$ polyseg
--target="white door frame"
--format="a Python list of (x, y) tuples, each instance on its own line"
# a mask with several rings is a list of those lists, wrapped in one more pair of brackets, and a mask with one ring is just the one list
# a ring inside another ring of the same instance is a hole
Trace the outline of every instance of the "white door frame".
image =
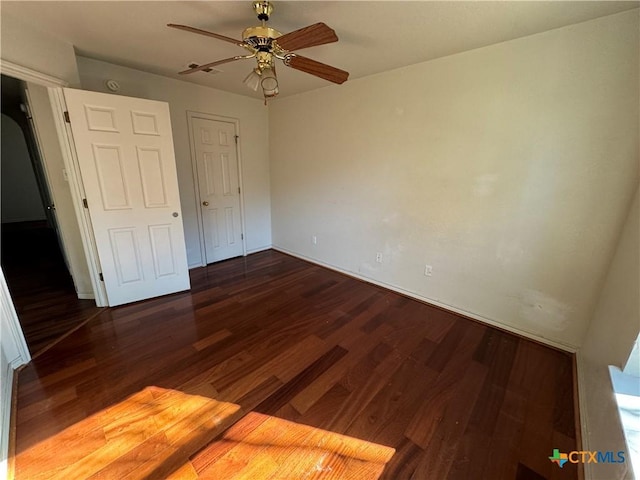
[(101, 268), (88, 210), (82, 201), (86, 198), (70, 124), (65, 121), (66, 104), (62, 87), (48, 89), (53, 113), (54, 121), (60, 144), (65, 168), (67, 172), (74, 208), (78, 222), (96, 303), (98, 307), (108, 306), (105, 284), (100, 280)]
[(99, 277), (101, 271), (88, 213), (83, 205), (84, 192), (72, 136), (70, 129), (64, 118), (66, 108), (62, 88), (68, 86), (68, 82), (17, 64), (0, 59), (0, 72), (23, 81), (39, 84), (48, 88), (53, 114), (55, 127), (58, 135), (64, 163), (68, 176), (70, 189), (77, 220), (80, 228), (80, 232), (95, 298), (96, 305), (100, 307), (108, 305), (105, 288)]
[(191, 265), (188, 267), (206, 266), (205, 238), (204, 237), (204, 225), (201, 204), (201, 195), (199, 186), (195, 138), (193, 128), (193, 118), (200, 118), (209, 120), (225, 122), (234, 124), (234, 133), (236, 141), (235, 145), (236, 151), (238, 170), (238, 178), (240, 189), (240, 217), (242, 233), (242, 251), (243, 256), (247, 256), (246, 246), (244, 204), (244, 196), (243, 173), (240, 144), (240, 132), (239, 120), (235, 118), (193, 111), (187, 111), (188, 128), (190, 140), (192, 167), (194, 185), (196, 202), (196, 210), (198, 225), (201, 255), (201, 261), (200, 265)]

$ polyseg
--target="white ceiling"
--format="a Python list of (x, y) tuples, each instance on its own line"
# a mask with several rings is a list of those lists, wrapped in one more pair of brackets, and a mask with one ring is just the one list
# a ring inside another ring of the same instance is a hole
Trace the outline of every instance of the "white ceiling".
[[(408, 1), (276, 1), (269, 25), (285, 33), (322, 20), (336, 31), (340, 42), (302, 50), (301, 54), (348, 71), (352, 79), (557, 28), (638, 7), (639, 1)], [(30, 25), (74, 45), (79, 55), (106, 61), (248, 96), (259, 96), (245, 87), (241, 81), (254, 65), (254, 60), (244, 60), (220, 66), (218, 74), (197, 73), (179, 77), (176, 73), (192, 62), (201, 64), (245, 53), (243, 49), (218, 40), (166, 27), (167, 23), (185, 24), (239, 39), (243, 28), (259, 24), (249, 1), (98, 1), (42, 2), (1, 0), (1, 14), (17, 18)], [(307, 74), (282, 66), (278, 70), (281, 97), (326, 86), (330, 83)]]

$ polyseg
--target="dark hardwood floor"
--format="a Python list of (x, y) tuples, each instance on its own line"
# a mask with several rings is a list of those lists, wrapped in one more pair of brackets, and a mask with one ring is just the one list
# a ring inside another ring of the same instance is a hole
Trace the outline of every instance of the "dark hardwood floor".
[(106, 310), (29, 364), (18, 376), (15, 467), (16, 479), (51, 478), (374, 479), (578, 479), (576, 465), (566, 464), (562, 470), (548, 459), (555, 447), (564, 452), (575, 450), (572, 356), (271, 250), (192, 271), (192, 291)]
[(95, 304), (94, 300), (79, 300), (71, 277), (64, 262), (57, 240), (55, 231), (47, 226), (45, 222), (27, 222), (16, 224), (3, 224), (1, 240), (1, 263), (14, 305), (31, 354), (35, 356), (54, 342), (100, 310)]

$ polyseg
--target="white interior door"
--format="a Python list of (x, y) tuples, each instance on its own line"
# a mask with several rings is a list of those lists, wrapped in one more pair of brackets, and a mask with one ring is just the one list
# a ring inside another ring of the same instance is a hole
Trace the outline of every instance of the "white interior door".
[(64, 92), (85, 193), (109, 305), (114, 306), (185, 290), (190, 287), (168, 103), (64, 88)]
[(241, 228), (240, 197), (238, 160), (235, 139), (235, 123), (196, 117), (191, 117), (192, 136), (194, 145), (202, 214), (206, 264), (243, 255), (242, 233)]

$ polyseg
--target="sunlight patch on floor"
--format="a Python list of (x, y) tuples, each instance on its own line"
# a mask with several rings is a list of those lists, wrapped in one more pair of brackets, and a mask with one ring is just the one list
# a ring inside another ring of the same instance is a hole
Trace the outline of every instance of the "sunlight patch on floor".
[(392, 448), (305, 425), (254, 412), (251, 412), (235, 424), (194, 459), (194, 463), (205, 464), (200, 474), (207, 478), (241, 478), (245, 479), (298, 478), (339, 479), (337, 478), (377, 479), (396, 451)]
[(366, 480), (377, 480), (395, 452), (393, 448), (254, 412), (245, 415), (238, 404), (218, 401), (208, 396), (209, 391), (201, 389), (188, 393), (156, 387), (148, 387), (117, 404), (113, 405), (18, 453), (16, 460), (16, 478), (43, 479), (79, 479), (96, 478), (161, 479), (232, 478), (236, 479), (299, 478), (338, 479), (354, 478)]
[(124, 400), (75, 424), (18, 454), (16, 458), (16, 478), (45, 479), (85, 479), (95, 475), (100, 478), (165, 478), (188, 461), (189, 456), (204, 446), (241, 416), (240, 407), (235, 404), (213, 400), (209, 398), (156, 387), (148, 387)]

